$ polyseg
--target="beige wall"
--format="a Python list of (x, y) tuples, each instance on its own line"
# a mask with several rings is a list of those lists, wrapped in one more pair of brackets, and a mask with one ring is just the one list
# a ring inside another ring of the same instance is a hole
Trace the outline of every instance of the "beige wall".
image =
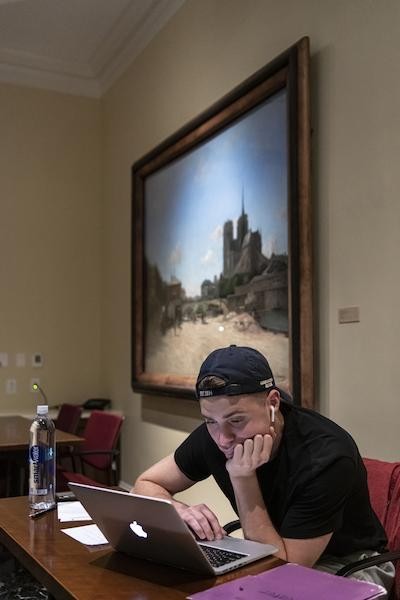
[[(100, 102), (10, 86), (0, 87), (1, 244), (0, 351), (43, 351), (46, 363), (40, 375), (53, 401), (76, 400), (99, 393), (108, 394), (127, 416), (123, 434), (122, 478), (130, 484), (141, 470), (173, 449), (198, 422), (195, 403), (133, 395), (130, 386), (130, 167), (140, 157), (305, 34), (310, 36), (313, 116), (313, 191), (315, 222), (317, 358), (318, 386), (322, 411), (352, 431), (363, 454), (398, 460), (398, 422), (397, 381), (400, 329), (397, 311), (400, 301), (398, 262), (400, 247), (400, 172), (398, 161), (400, 140), (398, 67), (400, 56), (400, 2), (391, 0), (189, 0)], [(232, 515), (212, 484), (205, 482), (185, 497), (210, 502), (224, 521)], [(1, 395), (2, 407), (25, 408), (34, 404), (26, 386), (32, 370), (27, 368), (22, 375), (14, 369), (21, 387), (18, 397)], [(362, 318), (359, 324), (337, 325), (337, 309), (359, 304)]]
[[(9, 367), (0, 369), (0, 411), (33, 411), (39, 399), (29, 388), (31, 377), (39, 377), (51, 405), (67, 401), (79, 402), (91, 395), (100, 394), (100, 321), (101, 215), (100, 211), (101, 141), (100, 102), (87, 99), (7, 85), (0, 85), (0, 179), (1, 183), (0, 216), (0, 352), (9, 352)], [(31, 367), (31, 354), (40, 351), (44, 358), (44, 366), (38, 370)], [(17, 382), (17, 395), (5, 395), (5, 381), (14, 377)], [(25, 352), (27, 360), (26, 368), (15, 368), (16, 352)]]
[[(110, 395), (127, 413), (123, 449), (123, 479), (130, 482), (147, 465), (172, 450), (196, 423), (194, 406), (164, 399), (148, 398), (132, 394), (129, 383), (130, 361), (130, 168), (133, 162), (305, 34), (310, 36), (312, 53), (313, 153), (313, 191), (315, 211), (316, 298), (317, 302), (319, 395), (322, 411), (350, 429), (364, 454), (398, 460), (397, 446), (399, 415), (395, 377), (398, 369), (400, 287), (397, 264), (400, 250), (400, 205), (397, 199), (400, 182), (398, 163), (400, 137), (399, 108), (400, 85), (397, 76), (400, 48), (399, 30), (400, 4), (395, 0), (300, 0), (189, 0), (104, 99), (105, 145), (106, 269), (104, 275), (104, 325), (103, 367)], [(361, 323), (339, 326), (337, 316), (339, 306), (360, 305)], [(215, 503), (223, 519), (229, 516), (225, 502), (214, 496), (214, 487), (206, 483), (197, 496)]]

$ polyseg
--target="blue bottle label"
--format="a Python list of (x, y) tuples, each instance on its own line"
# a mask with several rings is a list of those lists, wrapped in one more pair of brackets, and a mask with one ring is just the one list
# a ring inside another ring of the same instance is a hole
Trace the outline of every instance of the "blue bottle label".
[(44, 448), (38, 445), (32, 445), (30, 449), (30, 460), (35, 463), (38, 462), (44, 462)]
[(35, 495), (44, 495), (48, 493), (47, 484), (47, 479), (44, 467), (46, 461), (53, 456), (53, 450), (39, 445), (32, 445), (29, 452), (30, 464), (30, 494)]

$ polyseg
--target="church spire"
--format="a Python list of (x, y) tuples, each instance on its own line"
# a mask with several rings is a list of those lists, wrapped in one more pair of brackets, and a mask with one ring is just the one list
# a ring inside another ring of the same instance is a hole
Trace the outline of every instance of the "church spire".
[(240, 250), (242, 247), (243, 241), (248, 231), (248, 219), (247, 215), (244, 210), (244, 187), (242, 184), (242, 211), (241, 215), (238, 220), (237, 227), (237, 234), (238, 246)]

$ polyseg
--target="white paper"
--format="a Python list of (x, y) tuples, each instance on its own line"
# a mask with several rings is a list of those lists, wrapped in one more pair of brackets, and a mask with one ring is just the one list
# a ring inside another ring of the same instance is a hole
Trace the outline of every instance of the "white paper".
[(62, 529), (61, 531), (83, 544), (88, 545), (97, 545), (108, 544), (108, 541), (95, 524), (91, 524), (93, 525), (80, 526), (66, 529)]
[(76, 501), (69, 502), (60, 502), (57, 506), (58, 518), (60, 522), (83, 521), (91, 521), (92, 519), (80, 502)]

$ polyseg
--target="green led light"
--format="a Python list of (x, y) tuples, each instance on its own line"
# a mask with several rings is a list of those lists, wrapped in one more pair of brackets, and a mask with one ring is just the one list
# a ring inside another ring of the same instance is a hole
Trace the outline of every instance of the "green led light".
[(35, 382), (32, 386), (33, 390), (37, 390), (38, 388), (38, 386)]

